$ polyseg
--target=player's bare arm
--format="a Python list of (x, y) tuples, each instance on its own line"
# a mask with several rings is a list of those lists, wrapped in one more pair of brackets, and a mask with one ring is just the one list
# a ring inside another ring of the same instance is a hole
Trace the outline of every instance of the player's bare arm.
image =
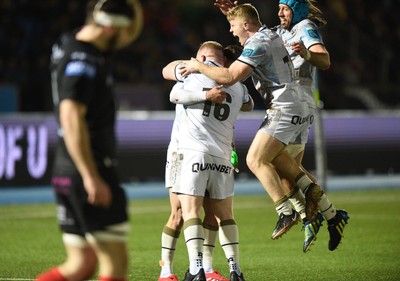
[(241, 111), (246, 112), (252, 111), (254, 107), (254, 102), (251, 96), (248, 93), (248, 97), (249, 99), (245, 104), (244, 102), (241, 108)]
[(82, 104), (76, 101), (67, 99), (60, 102), (60, 124), (64, 134), (64, 140), (69, 153), (82, 177), (85, 189), (88, 194), (88, 202), (94, 205), (103, 206), (108, 206), (111, 202), (111, 195), (109, 187), (99, 175), (90, 146), (90, 139), (88, 130), (85, 119), (86, 107)]
[(199, 72), (214, 80), (219, 84), (226, 85), (231, 85), (237, 82), (245, 80), (249, 76), (254, 69), (248, 65), (241, 62), (237, 60), (231, 64), (229, 68), (221, 67), (215, 67), (204, 64), (200, 62), (197, 59), (193, 58), (189, 61), (184, 61), (180, 66), (180, 72), (179, 72), (182, 76), (186, 76), (194, 72)]
[(172, 89), (170, 93), (170, 102), (177, 104), (181, 104), (188, 105), (202, 102), (209, 101), (213, 103), (220, 104), (224, 102), (228, 93), (220, 89), (224, 86), (220, 85), (216, 86), (208, 90), (200, 91), (197, 92), (193, 91), (185, 90), (181, 85), (175, 85)]
[(325, 47), (321, 44), (317, 44), (312, 46), (308, 49), (306, 48), (302, 42), (295, 42), (291, 44), (291, 46), (292, 50), (309, 62), (313, 65), (323, 70), (329, 69), (330, 65), (330, 57), (328, 52)]
[(176, 73), (175, 70), (178, 65), (184, 61), (182, 60), (175, 60), (166, 65), (162, 70), (162, 74), (164, 79), (173, 81), (177, 81), (177, 78), (175, 74)]

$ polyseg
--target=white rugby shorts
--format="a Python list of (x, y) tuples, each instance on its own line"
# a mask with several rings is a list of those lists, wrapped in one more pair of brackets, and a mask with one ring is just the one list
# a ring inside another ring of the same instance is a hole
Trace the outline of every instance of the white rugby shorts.
[(168, 148), (167, 153), (166, 163), (165, 170), (165, 186), (167, 189), (171, 187), (172, 187), (173, 181), (173, 169), (172, 171), (173, 165), (172, 166), (173, 161), (173, 158), (176, 157), (176, 150), (175, 148), (173, 149)]
[(209, 197), (215, 199), (224, 199), (234, 195), (234, 170), (229, 160), (213, 156), (209, 154), (197, 151), (185, 149), (180, 149), (173, 161), (173, 170), (175, 174), (173, 178), (172, 191), (176, 193), (198, 196), (205, 196), (207, 190), (207, 192)]
[(288, 95), (291, 97), (283, 101), (273, 103), (270, 109), (267, 110), (264, 121), (260, 127), (259, 130), (277, 139), (286, 145), (290, 143), (299, 144), (305, 144), (308, 139), (309, 129), (313, 123), (314, 115), (314, 110), (308, 106), (307, 102), (304, 101), (300, 87), (294, 87), (292, 88), (285, 89), (286, 93), (281, 95)]

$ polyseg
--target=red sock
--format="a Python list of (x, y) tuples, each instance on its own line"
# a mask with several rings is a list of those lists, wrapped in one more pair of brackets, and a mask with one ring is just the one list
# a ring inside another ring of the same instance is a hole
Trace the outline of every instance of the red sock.
[(124, 278), (121, 279), (117, 278), (109, 277), (99, 276), (99, 281), (126, 281), (126, 279)]
[(35, 281), (67, 281), (67, 279), (63, 276), (62, 275), (58, 269), (59, 268), (53, 268), (43, 273), (36, 278)]

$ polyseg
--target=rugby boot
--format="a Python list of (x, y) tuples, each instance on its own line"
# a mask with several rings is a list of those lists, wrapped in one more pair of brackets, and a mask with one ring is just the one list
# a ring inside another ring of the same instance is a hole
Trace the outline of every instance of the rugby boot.
[(273, 232), (271, 239), (274, 240), (279, 238), (288, 231), (289, 231), (292, 226), (298, 223), (298, 222), (300, 218), (299, 214), (295, 211), (293, 209), (293, 213), (290, 215), (285, 215), (281, 213), (277, 222), (275, 230)]
[(207, 281), (206, 278), (205, 273), (203, 268), (201, 268), (199, 272), (195, 275), (191, 275), (189, 269), (188, 269), (186, 273), (183, 281)]
[(319, 212), (318, 212), (314, 220), (310, 221), (307, 220), (304, 224), (303, 228), (305, 233), (305, 238), (303, 246), (303, 252), (305, 253), (310, 250), (310, 248), (314, 243), (314, 242), (317, 238), (317, 234), (321, 226), (324, 219), (321, 213)]
[(233, 270), (230, 274), (230, 281), (245, 281), (243, 274), (242, 272), (240, 276), (234, 271)]
[(158, 281), (179, 281), (179, 280), (176, 275), (172, 274), (166, 277), (160, 277), (159, 276)]
[(332, 251), (336, 249), (340, 243), (343, 237), (343, 233), (344, 229), (350, 218), (345, 210), (337, 210), (337, 212), (334, 218), (330, 219), (328, 222), (328, 229), (330, 237), (330, 239), (328, 245), (329, 250)]
[(212, 270), (214, 271), (208, 272), (205, 273), (206, 277), (206, 280), (209, 281), (228, 281), (230, 280), (226, 278), (220, 274), (217, 270)]

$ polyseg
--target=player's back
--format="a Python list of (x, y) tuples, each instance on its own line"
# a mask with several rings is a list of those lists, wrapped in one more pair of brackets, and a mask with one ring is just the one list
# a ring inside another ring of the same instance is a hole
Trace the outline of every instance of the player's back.
[[(57, 121), (59, 124), (59, 104), (62, 100), (67, 99), (78, 101), (86, 106), (87, 110), (85, 118), (89, 132), (91, 136), (90, 140), (95, 160), (101, 163), (106, 158), (112, 159), (116, 158), (115, 113), (114, 98), (112, 90), (112, 79), (111, 70), (108, 63), (104, 56), (95, 46), (75, 39), (75, 31), (61, 36), (57, 42), (53, 45), (51, 57), (52, 89), (53, 99)], [(61, 141), (63, 138), (63, 131), (61, 128), (58, 132)], [(70, 158), (66, 149), (62, 149), (66, 158)], [(63, 140), (61, 145), (65, 146)]]
[[(220, 89), (227, 93), (227, 97), (223, 104), (214, 104), (208, 101), (191, 105), (185, 106), (185, 113), (180, 125), (179, 136), (179, 148), (192, 149), (208, 153), (215, 156), (230, 159), (231, 147), (233, 136), (234, 126), (241, 107), (243, 103), (243, 98), (247, 90), (243, 84), (239, 83)], [(205, 91), (217, 86), (217, 83), (204, 75), (197, 73), (193, 73), (186, 78), (184, 84), (184, 89), (191, 91)]]

